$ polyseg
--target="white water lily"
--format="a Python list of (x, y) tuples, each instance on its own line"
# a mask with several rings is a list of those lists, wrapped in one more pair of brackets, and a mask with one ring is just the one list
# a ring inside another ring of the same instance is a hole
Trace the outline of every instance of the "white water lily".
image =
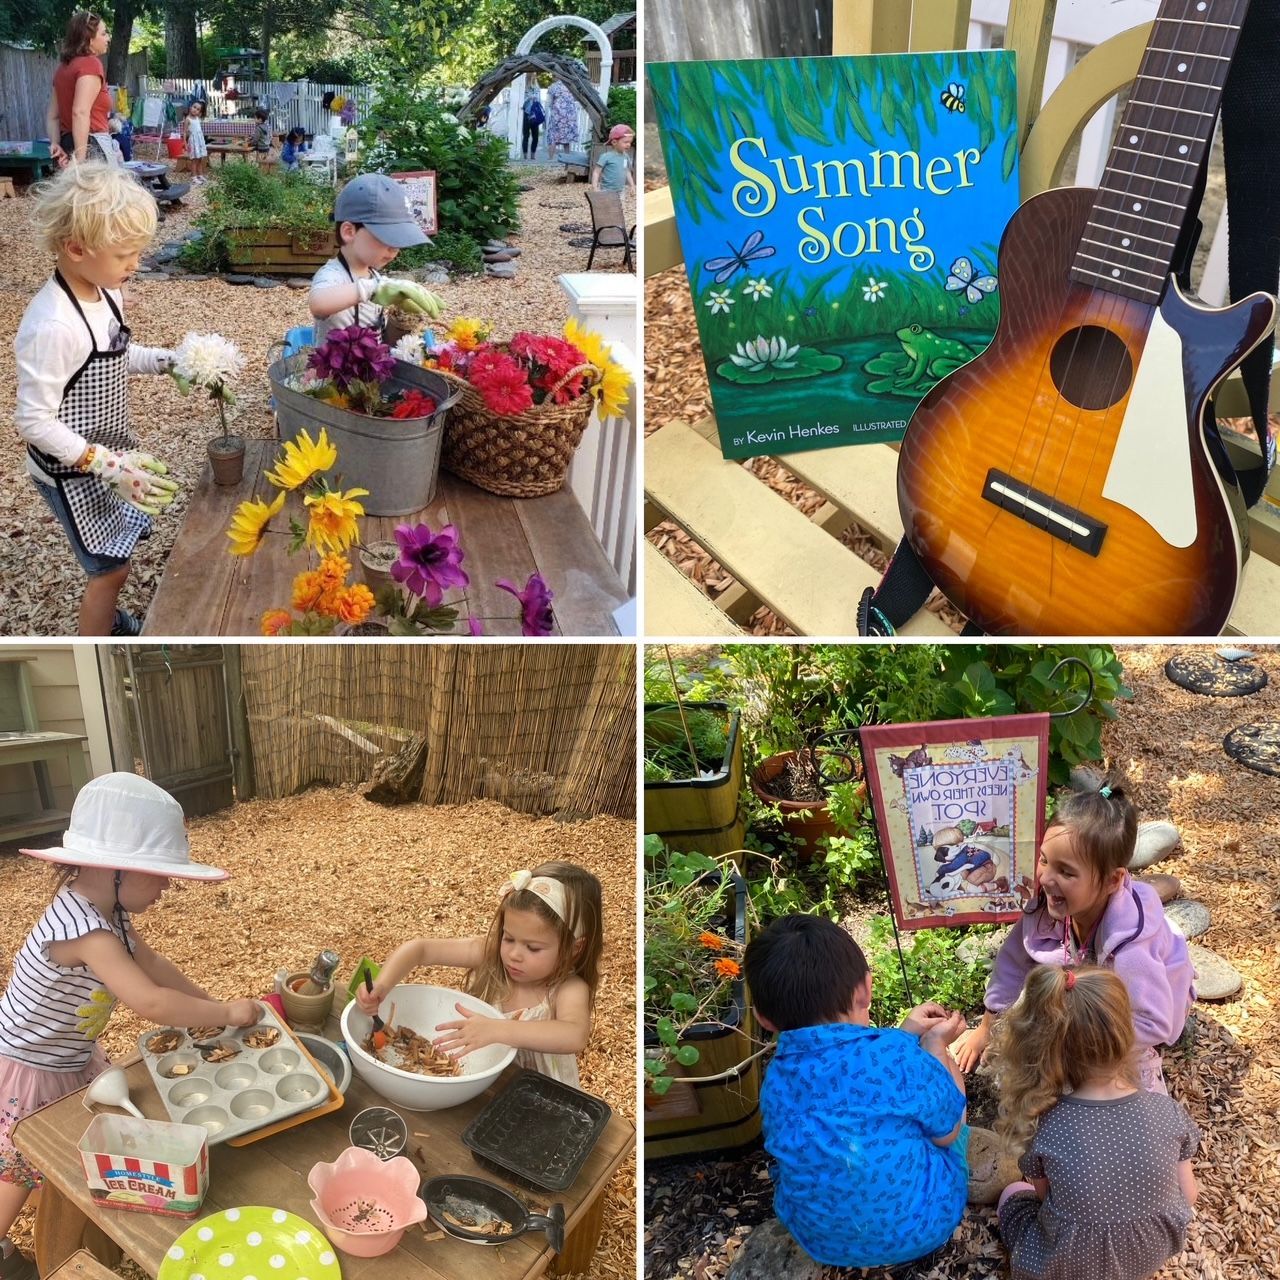
[(391, 354), (396, 358), (412, 364), (421, 364), (425, 355), (425, 351), (422, 337), (418, 334), (404, 334), (391, 349)]
[(233, 379), (246, 367), (246, 359), (234, 344), (220, 335), (189, 332), (176, 350), (173, 372), (192, 386), (217, 389)]
[(754, 300), (758, 301), (762, 298), (772, 297), (773, 290), (765, 278), (761, 278), (750, 279), (746, 282), (743, 292)]
[(711, 309), (712, 314), (727, 313), (734, 304), (734, 300), (730, 295), (729, 290), (710, 290), (706, 304)]
[(795, 367), (794, 358), (799, 351), (799, 345), (789, 345), (784, 337), (767, 338), (760, 335), (746, 343), (737, 343), (737, 353), (729, 355), (733, 363), (746, 370), (759, 371), (768, 366), (781, 369)]
[(871, 302), (879, 302), (883, 297), (887, 288), (887, 283), (869, 277), (867, 283), (863, 287), (864, 300)]

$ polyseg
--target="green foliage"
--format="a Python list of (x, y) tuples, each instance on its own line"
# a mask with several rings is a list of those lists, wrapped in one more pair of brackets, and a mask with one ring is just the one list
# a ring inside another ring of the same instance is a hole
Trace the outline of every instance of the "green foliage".
[(616, 124), (627, 124), (634, 132), (637, 126), (637, 90), (629, 87), (610, 87), (605, 124), (606, 132)]
[(395, 270), (410, 270), (438, 262), (447, 267), (455, 274), (478, 275), (483, 271), (483, 260), (480, 243), (465, 234), (442, 228), (433, 235), (431, 244), (411, 247), (398, 253), (395, 263)]
[[(994, 932), (994, 927), (978, 926), (968, 929), (930, 929), (901, 934), (904, 956), (900, 963), (889, 916), (877, 916), (871, 920), (867, 959), (873, 975), (871, 1019), (875, 1026), (896, 1026), (912, 1006), (932, 999), (949, 1009), (973, 1012), (981, 1007), (988, 975), (988, 966), (980, 960), (970, 960), (958, 949), (965, 937)], [(910, 1000), (904, 983), (902, 969), (904, 963), (910, 983)]]
[(697, 776), (689, 751), (691, 741), (699, 772), (719, 770), (723, 762), (728, 738), (728, 719), (723, 713), (700, 708), (687, 708), (682, 719), (679, 707), (672, 703), (645, 711), (644, 720), (644, 773), (646, 782), (691, 779)]

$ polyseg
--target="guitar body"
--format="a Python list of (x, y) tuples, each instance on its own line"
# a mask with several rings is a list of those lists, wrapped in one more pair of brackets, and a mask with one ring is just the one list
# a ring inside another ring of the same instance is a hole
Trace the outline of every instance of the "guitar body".
[(1002, 314), (994, 341), (984, 353), (938, 383), (919, 405), (902, 440), (897, 491), (907, 539), (940, 589), (972, 622), (993, 635), (1215, 635), (1226, 625), (1239, 589), (1248, 544), (1243, 505), (1217, 435), (1205, 427), (1207, 403), (1217, 385), (1275, 325), (1275, 299), (1259, 293), (1221, 311), (1188, 300), (1171, 279), (1157, 306), (1075, 282), (1069, 274), (1097, 192), (1067, 187), (1046, 192), (1025, 203), (1006, 228), (999, 255)]

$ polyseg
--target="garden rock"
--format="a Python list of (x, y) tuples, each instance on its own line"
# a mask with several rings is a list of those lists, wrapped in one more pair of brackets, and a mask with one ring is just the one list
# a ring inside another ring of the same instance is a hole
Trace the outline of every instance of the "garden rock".
[(1189, 899), (1180, 899), (1170, 902), (1165, 908), (1165, 916), (1171, 928), (1177, 933), (1189, 940), (1197, 937), (1206, 932), (1210, 926), (1211, 920), (1208, 908), (1201, 902)]
[(160, 246), (152, 255), (157, 262), (164, 263), (176, 260), (184, 250), (182, 242)]
[(725, 1280), (780, 1280), (783, 1276), (789, 1280), (821, 1280), (824, 1268), (806, 1254), (777, 1219), (770, 1219), (755, 1228), (735, 1256)]
[(487, 253), (493, 251), (505, 251), (517, 256), (523, 251), (519, 247), (513, 246), (503, 241), (491, 240), (485, 244), (483, 252)]
[(1130, 870), (1142, 870), (1167, 856), (1180, 845), (1180, 833), (1173, 823), (1165, 821), (1151, 821), (1139, 823), (1135, 851), (1129, 863)]
[(255, 287), (261, 289), (268, 289), (280, 287), (281, 282), (272, 278), (266, 277), (254, 277), (252, 282)]
[(1243, 978), (1228, 962), (1207, 948), (1195, 943), (1188, 943), (1188, 949), (1196, 976), (1197, 999), (1204, 1000), (1223, 999), (1236, 993), (1243, 986)]
[(992, 1130), (973, 1126), (970, 1130), (968, 1149), (968, 1202), (979, 1206), (994, 1204), (1005, 1187), (1023, 1178), (1015, 1156)]
[(507, 279), (515, 278), (516, 272), (516, 267), (514, 263), (503, 263), (499, 264), (485, 264), (485, 275)]
[(485, 263), (499, 263), (508, 262), (514, 260), (519, 254), (519, 250), (492, 251), (486, 250), (483, 255)]
[(1167, 904), (1180, 896), (1182, 890), (1180, 880), (1175, 876), (1162, 873), (1154, 873), (1137, 878), (1139, 883), (1144, 883), (1155, 889), (1159, 896), (1162, 904)]
[(250, 285), (254, 283), (254, 276), (237, 273), (227, 273), (224, 278), (231, 285), (239, 286)]
[(285, 281), (286, 287), (297, 290), (309, 289), (311, 281), (305, 277), (290, 277)]

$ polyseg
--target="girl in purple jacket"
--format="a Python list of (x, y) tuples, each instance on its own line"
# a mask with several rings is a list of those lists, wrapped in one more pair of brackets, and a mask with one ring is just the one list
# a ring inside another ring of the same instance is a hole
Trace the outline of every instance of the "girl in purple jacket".
[(1072, 792), (1058, 807), (1043, 837), (1038, 868), (1038, 891), (1000, 949), (984, 999), (986, 1010), (979, 1024), (962, 1034), (951, 1047), (962, 1070), (968, 1072), (983, 1058), (996, 1019), (1018, 999), (1027, 976), (1037, 964), (1069, 968), (1093, 963), (1113, 969), (1126, 983), (1132, 1007), (1140, 1082), (1144, 1090), (1166, 1093), (1157, 1045), (1173, 1043), (1181, 1034), (1194, 994), (1194, 975), (1185, 940), (1168, 926), (1158, 894), (1149, 885), (1132, 880), (1127, 869), (1136, 844), (1137, 815), (1120, 778), (1083, 767), (1072, 772)]

